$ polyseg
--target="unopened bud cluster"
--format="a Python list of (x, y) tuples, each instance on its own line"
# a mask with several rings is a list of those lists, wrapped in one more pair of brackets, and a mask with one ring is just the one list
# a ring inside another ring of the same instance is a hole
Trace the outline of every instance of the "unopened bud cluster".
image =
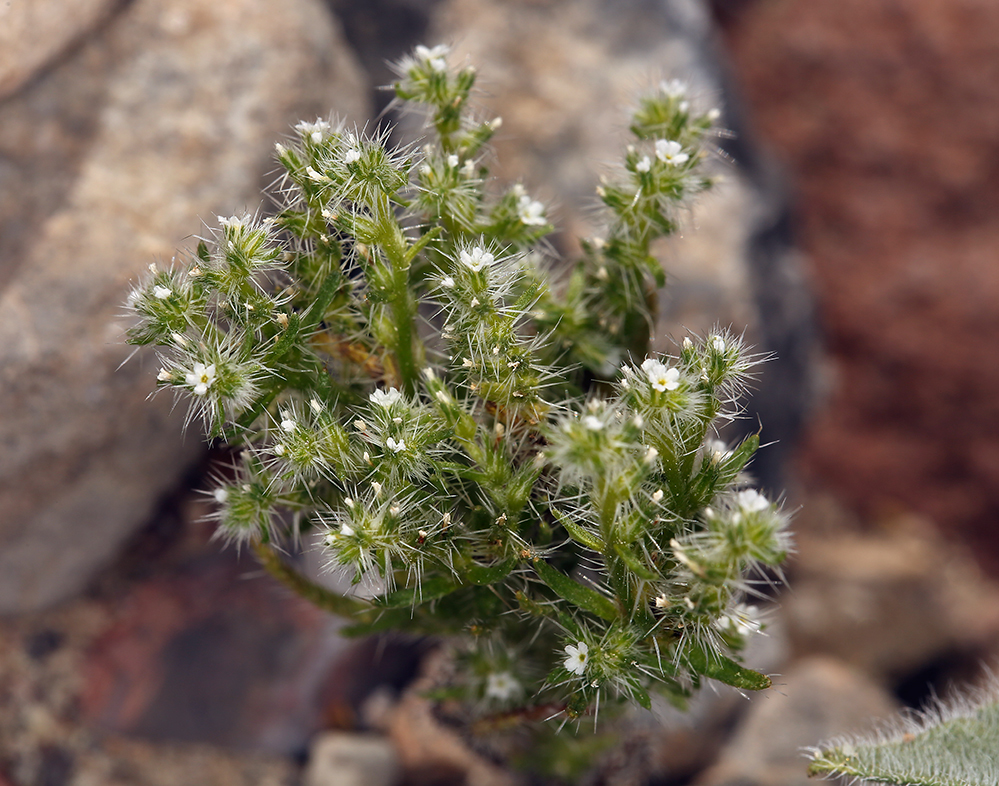
[[(642, 101), (631, 126), (635, 136), (618, 176), (597, 191), (608, 210), (605, 236), (584, 241), (584, 257), (555, 285), (537, 243), (552, 230), (546, 206), (518, 185), (499, 191), (488, 178), (484, 146), (501, 123), (475, 118), (467, 108), (476, 72), (451, 68), (446, 47), (420, 48), (398, 65), (397, 97), (429, 114), (430, 141), (423, 149), (393, 148), (385, 137), (322, 119), (297, 125), (295, 137), (275, 148), (283, 173), (274, 215), (225, 217), (186, 263), (151, 269), (128, 298), (136, 319), (129, 340), (160, 347), (159, 385), (190, 401), (190, 416), (237, 449), (237, 472), (214, 488), (220, 537), (254, 548), (266, 566), (314, 601), (352, 618), (354, 633), (391, 629), (463, 638), (465, 672), (455, 682), (470, 704), (486, 713), (550, 707), (552, 717), (579, 717), (607, 700), (628, 699), (648, 707), (652, 691), (679, 702), (706, 676), (752, 690), (769, 682), (735, 660), (746, 639), (761, 627), (750, 606), (755, 573), (781, 562), (789, 546), (781, 507), (749, 487), (744, 470), (759, 445), (755, 435), (733, 446), (718, 441), (718, 426), (734, 415), (755, 359), (727, 329), (685, 339), (674, 355), (649, 354), (654, 295), (665, 278), (650, 250), (653, 241), (676, 230), (679, 212), (709, 183), (704, 148), (718, 113), (695, 111), (683, 85), (669, 81)], [(380, 581), (378, 597), (339, 596), (309, 583), (278, 558), (280, 547), (313, 532), (331, 568)]]

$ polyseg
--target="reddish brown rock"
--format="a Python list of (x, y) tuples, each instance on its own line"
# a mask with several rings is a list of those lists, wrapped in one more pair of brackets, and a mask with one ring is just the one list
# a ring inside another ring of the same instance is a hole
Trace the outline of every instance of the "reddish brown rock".
[(999, 5), (983, 0), (845, 0), (833, 4), (790, 0), (748, 4), (731, 18), (727, 40), (760, 134), (780, 153), (795, 178), (800, 196), (801, 240), (812, 262), (835, 375), (827, 411), (813, 430), (802, 464), (813, 483), (830, 488), (867, 513), (902, 507), (923, 512), (973, 542), (982, 561), (999, 571), (999, 542), (993, 533), (999, 510), (999, 374), (995, 348), (999, 341), (999, 227), (995, 222), (999, 184)]

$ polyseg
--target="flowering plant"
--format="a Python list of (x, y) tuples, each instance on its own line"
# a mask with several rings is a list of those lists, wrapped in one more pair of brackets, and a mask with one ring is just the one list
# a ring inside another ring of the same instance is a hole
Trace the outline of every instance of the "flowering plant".
[[(640, 102), (630, 125), (635, 139), (617, 176), (597, 189), (608, 215), (605, 237), (582, 241), (583, 258), (560, 277), (547, 270), (540, 242), (552, 229), (545, 206), (517, 185), (495, 194), (483, 152), (500, 120), (479, 120), (467, 109), (476, 71), (450, 67), (446, 47), (422, 48), (398, 64), (397, 99), (427, 110), (431, 132), (423, 150), (390, 147), (387, 137), (320, 120), (298, 124), (294, 139), (275, 146), (282, 173), (275, 215), (226, 217), (183, 266), (151, 270), (132, 291), (130, 342), (161, 347), (159, 384), (190, 401), (189, 418), (202, 420), (207, 436), (235, 447), (236, 477), (216, 481), (218, 533), (228, 542), (251, 546), (268, 570), (326, 609), (350, 617), (352, 634), (394, 630), (461, 638), (460, 671), (452, 688), (483, 715), (579, 718), (608, 701), (629, 700), (648, 708), (652, 691), (680, 704), (705, 676), (746, 689), (766, 688), (770, 679), (737, 663), (738, 652), (760, 625), (745, 602), (753, 593), (753, 574), (781, 562), (790, 546), (783, 511), (750, 486), (744, 470), (759, 445), (755, 434), (732, 446), (718, 440), (718, 426), (738, 414), (738, 400), (757, 359), (727, 329), (684, 339), (674, 355), (649, 353), (656, 295), (666, 278), (650, 250), (653, 240), (676, 231), (680, 210), (709, 185), (705, 148), (718, 113), (695, 111), (682, 86), (671, 80)], [(338, 594), (309, 581), (282, 558), (282, 548), (314, 533), (331, 568), (380, 581), (376, 594)]]

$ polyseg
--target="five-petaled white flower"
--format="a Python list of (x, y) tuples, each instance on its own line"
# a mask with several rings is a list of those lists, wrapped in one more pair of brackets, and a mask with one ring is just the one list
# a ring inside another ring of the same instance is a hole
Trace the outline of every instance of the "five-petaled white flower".
[(474, 272), (478, 272), (494, 263), (494, 256), (479, 245), (469, 250), (461, 250), (459, 257), (463, 265)]
[(329, 132), (330, 128), (330, 123), (318, 117), (315, 122), (311, 123), (303, 121), (296, 125), (296, 129), (303, 137), (308, 135), (313, 144), (317, 144), (321, 143), (325, 134)]
[(584, 642), (580, 641), (575, 645), (567, 645), (563, 648), (567, 655), (564, 664), (565, 669), (570, 672), (577, 675), (582, 675), (586, 668), (589, 659), (588, 652), (588, 645)]
[(646, 374), (650, 384), (655, 391), (662, 392), (676, 390), (679, 386), (680, 371), (676, 368), (669, 368), (660, 361), (653, 358), (647, 358), (642, 365), (642, 369)]
[(394, 387), (387, 390), (377, 389), (372, 392), (369, 396), (369, 400), (373, 403), (383, 407), (387, 408), (398, 402), (402, 399), (402, 395), (400, 391)]
[(678, 79), (671, 79), (660, 82), (660, 88), (665, 95), (669, 98), (678, 98), (684, 96), (687, 91), (687, 87), (686, 83)]
[(665, 163), (676, 166), (684, 163), (689, 160), (689, 155), (682, 152), (682, 147), (679, 142), (661, 139), (656, 141), (655, 148), (657, 157)]
[(441, 72), (445, 70), (447, 66), (446, 56), (449, 52), (449, 46), (441, 44), (430, 48), (420, 45), (415, 48), (415, 54), (421, 60), (429, 64), (432, 70), (437, 72)]
[(745, 513), (761, 512), (770, 508), (770, 501), (763, 495), (754, 489), (745, 489), (737, 493), (736, 502)]
[(153, 295), (158, 299), (166, 299), (172, 294), (172, 290), (170, 288), (159, 285), (153, 286)]
[(508, 671), (492, 673), (487, 676), (486, 693), (486, 697), (496, 699), (500, 701), (507, 701), (514, 697), (521, 692), (522, 687), (519, 681)]
[(635, 171), (642, 173), (646, 173), (650, 171), (651, 167), (651, 159), (647, 156), (643, 156), (635, 165)]
[(215, 364), (206, 365), (202, 363), (194, 363), (192, 373), (186, 374), (185, 378), (186, 384), (191, 385), (195, 395), (202, 396), (206, 395), (208, 391), (215, 379), (216, 369)]
[(394, 452), (398, 453), (404, 451), (406, 447), (404, 440), (400, 439), (398, 441), (391, 437), (386, 438), (386, 446)]
[(521, 222), (526, 225), (533, 226), (542, 226), (546, 224), (547, 220), (544, 213), (544, 205), (539, 201), (531, 199), (527, 194), (519, 198), (518, 203), (518, 214)]
[(355, 148), (349, 148), (344, 154), (344, 163), (348, 165), (357, 161), (361, 158), (361, 151)]

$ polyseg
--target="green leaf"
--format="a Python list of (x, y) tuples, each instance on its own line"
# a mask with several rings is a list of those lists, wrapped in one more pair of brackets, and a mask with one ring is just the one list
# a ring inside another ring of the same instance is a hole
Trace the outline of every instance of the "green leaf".
[(629, 685), (629, 694), (642, 707), (647, 710), (651, 710), (651, 700), (649, 694), (640, 686), (636, 684)]
[(687, 651), (687, 659), (692, 669), (702, 675), (743, 690), (764, 690), (772, 687), (772, 680), (767, 676), (744, 667), (727, 657), (716, 653), (707, 653), (699, 646), (692, 644)]
[(537, 573), (544, 583), (561, 597), (579, 607), (609, 621), (615, 621), (619, 616), (617, 607), (610, 599), (593, 589), (585, 587), (546, 563), (542, 558), (536, 558), (532, 564)]
[(517, 562), (516, 557), (512, 557), (507, 560), (492, 566), (485, 566), (472, 562), (465, 566), (464, 573), (470, 582), (477, 585), (486, 585), (494, 583), (503, 579), (510, 573)]
[(615, 552), (629, 569), (638, 576), (643, 579), (650, 581), (654, 581), (660, 579), (660, 575), (648, 567), (638, 554), (637, 555), (627, 543), (615, 542), (613, 546)]
[(960, 696), (947, 702), (938, 701), (915, 716), (910, 715), (871, 735), (868, 739), (853, 738), (811, 750), (810, 775), (843, 776), (865, 783), (891, 784), (895, 786), (995, 786), (999, 781), (997, 754), (999, 750), (999, 687), (993, 685), (988, 692), (974, 697)]
[(580, 544), (590, 549), (602, 554), (606, 547), (604, 541), (599, 536), (584, 529), (574, 522), (566, 515), (554, 508), (550, 508), (558, 522), (566, 531), (570, 538)]
[(410, 607), (446, 596), (459, 588), (450, 578), (436, 577), (422, 580), (418, 587), (400, 589), (374, 600), (376, 604), (384, 608), (397, 608)]

